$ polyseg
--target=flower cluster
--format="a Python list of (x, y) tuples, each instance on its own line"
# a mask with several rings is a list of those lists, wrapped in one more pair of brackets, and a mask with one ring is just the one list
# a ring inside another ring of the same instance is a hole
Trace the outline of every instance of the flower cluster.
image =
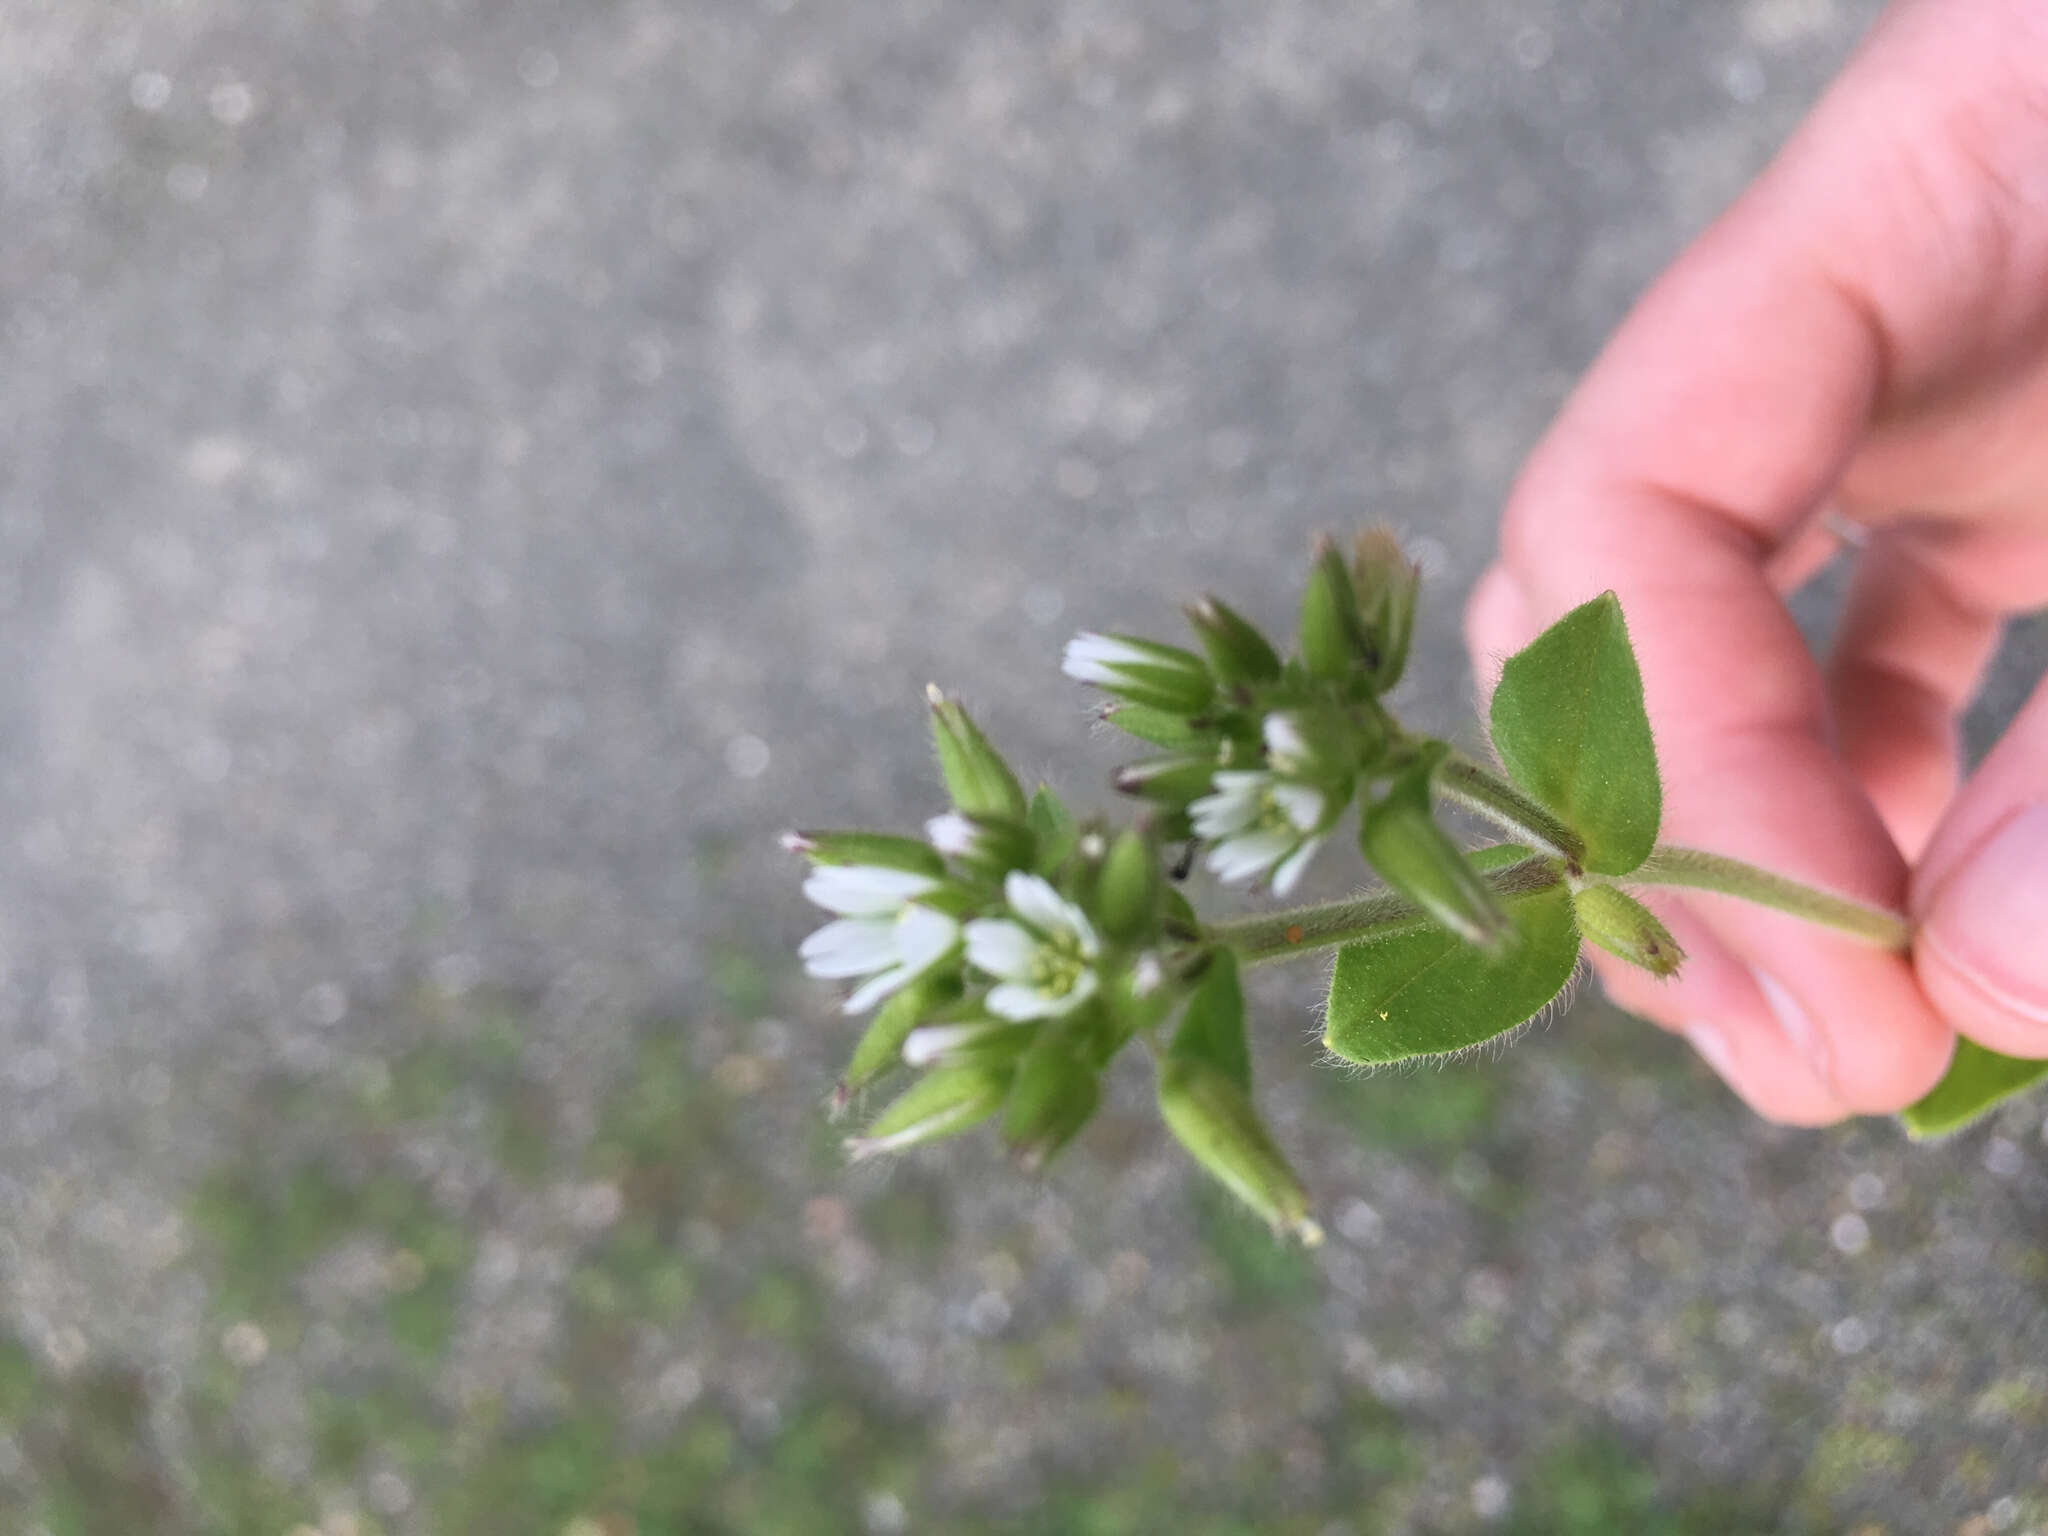
[(1417, 573), (1388, 536), (1372, 533), (1359, 541), (1349, 564), (1330, 546), (1320, 548), (1302, 604), (1298, 653), (1285, 658), (1255, 625), (1212, 595), (1186, 610), (1203, 654), (1131, 636), (1082, 633), (1066, 646), (1065, 673), (1112, 696), (1104, 718), (1128, 733), (1168, 750), (1124, 767), (1117, 787), (1160, 808), (1169, 833), (1206, 844), (1206, 867), (1226, 882), (1261, 882), (1280, 896), (1292, 890), (1356, 793), (1359, 778), (1389, 761), (1398, 741), (1378, 698), (1399, 680), (1407, 655)]
[(925, 1074), (848, 1145), (857, 1156), (886, 1151), (962, 1130), (1002, 1110), (1004, 1136), (1027, 1163), (1042, 1163), (1078, 1131), (1099, 1098), (1096, 1077), (1165, 991), (1163, 950), (1194, 937), (1191, 913), (1164, 889), (1158, 848), (1150, 833), (1079, 826), (1048, 788), (1027, 798), (1010, 769), (958, 704), (932, 691), (932, 732), (954, 807), (926, 823), (924, 840), (867, 832), (791, 833), (784, 845), (813, 861), (804, 894), (833, 917), (804, 941), (799, 952), (811, 976), (856, 983), (843, 1006), (849, 1014), (880, 1010), (855, 1051), (842, 1085), (850, 1093), (905, 1065)]

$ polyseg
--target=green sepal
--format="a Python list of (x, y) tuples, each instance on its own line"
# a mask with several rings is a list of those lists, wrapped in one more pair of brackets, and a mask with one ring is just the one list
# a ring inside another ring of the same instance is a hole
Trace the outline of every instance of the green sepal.
[(1498, 953), (1513, 942), (1514, 931), (1492, 890), (1433, 818), (1430, 778), (1448, 750), (1442, 743), (1429, 743), (1380, 793), (1362, 806), (1359, 841), (1362, 855), (1380, 878), (1463, 941), (1489, 953)]
[(1192, 725), (1184, 715), (1124, 701), (1102, 711), (1103, 720), (1126, 734), (1160, 747), (1179, 752), (1194, 752), (1213, 746), (1213, 736)]
[(1202, 1059), (1169, 1055), (1159, 1063), (1157, 1094), (1161, 1116), (1169, 1130), (1199, 1165), (1279, 1234), (1293, 1234), (1310, 1246), (1321, 1240), (1321, 1230), (1309, 1217), (1306, 1191), (1256, 1113), (1248, 1095), (1230, 1076)]
[(1203, 1061), (1220, 1072), (1247, 1095), (1251, 1090), (1250, 1059), (1245, 1026), (1245, 1011), (1236, 958), (1230, 950), (1221, 948), (1212, 952), (1209, 963), (1195, 987), (1168, 1051), (1174, 1058)]
[(1492, 741), (1512, 781), (1584, 838), (1584, 868), (1607, 875), (1624, 875), (1639, 867), (1655, 845), (1661, 813), (1661, 785), (1639, 671), (1618, 600), (1611, 591), (1572, 610), (1506, 663), (1489, 709)]
[(1059, 796), (1048, 786), (1041, 784), (1033, 794), (1028, 807), (1026, 821), (1036, 843), (1035, 868), (1042, 876), (1051, 877), (1072, 853), (1079, 838), (1078, 824)]
[(900, 1063), (903, 1043), (912, 1030), (960, 1001), (964, 988), (959, 974), (951, 971), (934, 971), (909, 984), (884, 1002), (857, 1043), (841, 1079), (842, 1090), (859, 1089)]
[(847, 1139), (846, 1150), (855, 1160), (958, 1134), (992, 1116), (1001, 1106), (1014, 1072), (1012, 1067), (979, 1062), (938, 1068), (917, 1079), (870, 1124), (862, 1136)]
[[(1575, 969), (1580, 947), (1568, 887), (1558, 878), (1503, 898), (1503, 907), (1519, 938), (1498, 960), (1477, 955), (1446, 930), (1426, 928), (1347, 946), (1339, 952), (1330, 987), (1324, 1043), (1332, 1053), (1350, 1062), (1373, 1065), (1462, 1050), (1511, 1030), (1541, 1011), (1566, 985)], [(1474, 854), (1472, 864), (1482, 870), (1500, 869), (1530, 859), (1529, 849), (1505, 843)]]
[(1572, 894), (1575, 917), (1582, 936), (1605, 951), (1662, 979), (1676, 976), (1685, 958), (1684, 951), (1656, 914), (1628, 893), (1609, 885), (1587, 885)]
[(1101, 1094), (1098, 1072), (1067, 1032), (1046, 1028), (1019, 1062), (1004, 1107), (1001, 1135), (1026, 1169), (1036, 1170), (1050, 1160), (1078, 1133), (1099, 1106)]
[(1216, 596), (1208, 595), (1184, 609), (1218, 680), (1227, 685), (1257, 684), (1273, 680), (1281, 674), (1281, 659), (1264, 633)]
[(1094, 912), (1104, 935), (1119, 943), (1142, 943), (1158, 934), (1164, 886), (1158, 846), (1150, 836), (1137, 828), (1127, 828), (1114, 838), (1105, 857), (1096, 888)]
[(1310, 676), (1326, 681), (1340, 680), (1351, 675), (1361, 659), (1364, 647), (1363, 629), (1352, 579), (1335, 547), (1326, 540), (1319, 542), (1316, 558), (1303, 592), (1299, 624), (1299, 650), (1302, 663)]
[(829, 830), (825, 831), (798, 831), (784, 834), (782, 846), (809, 859), (814, 865), (879, 867), (939, 877), (946, 872), (942, 856), (925, 841), (900, 835), (866, 831)]
[(1014, 774), (962, 707), (933, 687), (928, 690), (933, 739), (945, 783), (956, 809), (974, 815), (1022, 820), (1028, 811), (1024, 793)]
[(1900, 1113), (1900, 1119), (1911, 1137), (1918, 1140), (1945, 1136), (1966, 1127), (2006, 1099), (2022, 1091), (2048, 1075), (2048, 1059), (2019, 1059), (1996, 1053), (1966, 1038), (1958, 1038), (1955, 1052), (1943, 1077), (1926, 1095)]

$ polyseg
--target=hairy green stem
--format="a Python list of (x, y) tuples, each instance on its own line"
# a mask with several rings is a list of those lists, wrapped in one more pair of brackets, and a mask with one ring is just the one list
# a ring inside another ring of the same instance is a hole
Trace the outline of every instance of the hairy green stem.
[[(1392, 891), (1376, 890), (1351, 899), (1206, 924), (1204, 938), (1232, 949), (1243, 964), (1259, 964), (1361, 941), (1391, 938), (1439, 926), (1416, 906)], [(1482, 876), (1501, 897), (1523, 895), (1558, 884), (1563, 877), (1551, 858), (1537, 856)]]
[(1904, 915), (1796, 881), (1726, 856), (1684, 847), (1659, 845), (1636, 871), (1606, 883), (1694, 888), (1719, 893), (1777, 910), (1832, 928), (1880, 948), (1903, 954), (1910, 951), (1914, 929)]
[(1567, 825), (1493, 771), (1461, 753), (1453, 752), (1436, 773), (1434, 787), (1443, 797), (1489, 819), (1518, 838), (1564, 859), (1575, 869), (1584, 861), (1584, 840)]

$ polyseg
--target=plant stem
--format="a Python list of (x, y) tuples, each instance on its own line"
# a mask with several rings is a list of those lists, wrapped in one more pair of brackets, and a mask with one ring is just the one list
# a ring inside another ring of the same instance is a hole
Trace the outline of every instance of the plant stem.
[[(1391, 891), (1377, 890), (1355, 898), (1204, 925), (1204, 938), (1232, 949), (1242, 963), (1249, 965), (1291, 958), (1300, 954), (1362, 941), (1390, 938), (1439, 927), (1421, 909)], [(1511, 898), (1559, 884), (1564, 877), (1551, 858), (1536, 856), (1482, 876), (1498, 895)]]
[(1584, 840), (1560, 820), (1491, 770), (1461, 753), (1453, 752), (1438, 770), (1434, 786), (1446, 798), (1485, 817), (1521, 839), (1565, 859), (1575, 872), (1584, 859)]
[(1913, 934), (1911, 922), (1901, 914), (1793, 880), (1729, 857), (1686, 847), (1659, 845), (1635, 872), (1605, 883), (1684, 887), (1719, 893), (1778, 910), (1835, 929), (1877, 947), (1900, 953), (1909, 952)]

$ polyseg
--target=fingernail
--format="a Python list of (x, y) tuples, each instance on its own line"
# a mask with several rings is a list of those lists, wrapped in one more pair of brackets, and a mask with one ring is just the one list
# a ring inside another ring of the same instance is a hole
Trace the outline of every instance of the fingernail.
[(1731, 1078), (1733, 1069), (1732, 1056), (1726, 1036), (1714, 1025), (1703, 1022), (1693, 1022), (1684, 1026), (1683, 1032), (1686, 1039), (1715, 1072), (1725, 1079)]
[(1832, 1065), (1826, 1040), (1803, 1005), (1782, 983), (1768, 973), (1758, 969), (1752, 969), (1752, 976), (1781, 1031), (1798, 1054), (1811, 1065), (1824, 1083), (1833, 1084)]
[(2048, 1024), (2048, 804), (2033, 804), (2013, 812), (1939, 889), (1921, 935), (1949, 966), (2001, 1006), (2023, 1018)]

